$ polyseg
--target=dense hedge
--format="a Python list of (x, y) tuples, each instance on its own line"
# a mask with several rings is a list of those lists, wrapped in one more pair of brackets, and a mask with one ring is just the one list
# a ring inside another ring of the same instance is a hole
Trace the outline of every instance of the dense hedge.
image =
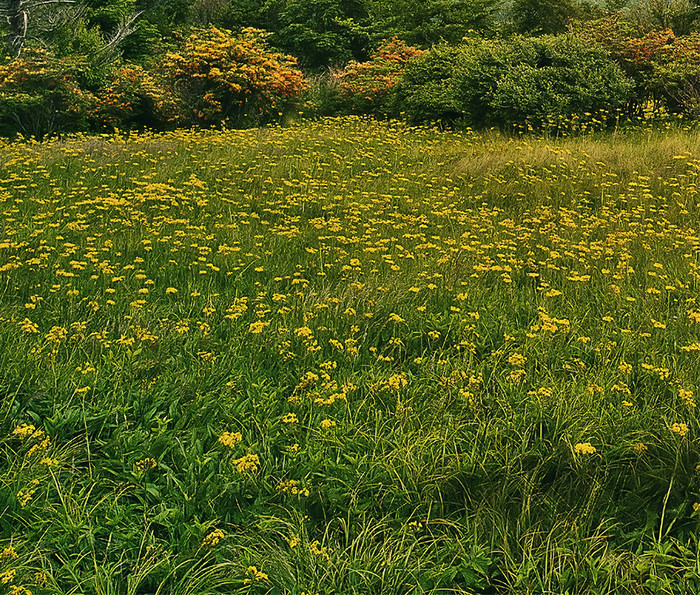
[(412, 122), (423, 122), (433, 120), (452, 121), (461, 119), (470, 125), (506, 126), (527, 124), (536, 127), (567, 119), (577, 114), (611, 112), (622, 108), (631, 100), (632, 82), (601, 48), (592, 46), (571, 35), (532, 38), (515, 38), (508, 40), (474, 40), (458, 47), (436, 47), (427, 55), (421, 56), (408, 64), (396, 92), (394, 111), (405, 113)]

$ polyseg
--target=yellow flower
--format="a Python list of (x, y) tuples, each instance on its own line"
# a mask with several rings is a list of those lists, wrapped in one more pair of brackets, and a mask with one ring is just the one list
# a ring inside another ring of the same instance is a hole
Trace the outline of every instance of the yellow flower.
[(135, 464), (136, 468), (141, 471), (146, 471), (154, 468), (157, 466), (157, 462), (153, 458), (145, 458), (141, 460), (136, 461)]
[(686, 436), (689, 431), (687, 424), (683, 423), (675, 423), (670, 427), (671, 431), (677, 434), (682, 437)]
[(12, 435), (17, 437), (23, 439), (27, 438), (33, 435), (36, 431), (35, 425), (27, 424), (22, 424), (13, 429)]
[(176, 288), (172, 287), (168, 287), (165, 291), (166, 295), (174, 294), (178, 293), (178, 290)]
[(298, 423), (298, 419), (295, 413), (288, 413), (282, 418), (282, 422), (288, 424)]
[(626, 374), (632, 372), (632, 365), (624, 361), (619, 364), (618, 369), (621, 372)]
[(591, 443), (588, 442), (584, 443), (577, 443), (574, 447), (575, 453), (580, 454), (594, 454), (597, 452), (595, 447), (591, 445)]
[(257, 321), (249, 324), (249, 332), (253, 334), (261, 334), (266, 327), (270, 325), (270, 322)]
[(219, 543), (225, 536), (224, 532), (220, 529), (216, 529), (211, 532), (204, 538), (202, 542), (202, 546), (207, 547), (212, 547)]
[(16, 559), (19, 557), (12, 545), (7, 545), (0, 553), (0, 561), (11, 561)]
[(242, 434), (239, 432), (234, 433), (228, 432), (223, 432), (217, 441), (221, 443), (225, 446), (232, 448), (237, 444), (242, 441)]
[(405, 374), (401, 373), (401, 374), (392, 375), (387, 381), (386, 385), (388, 389), (395, 390), (399, 390), (407, 386), (408, 382)]
[(527, 358), (521, 354), (517, 353), (513, 353), (508, 359), (509, 363), (513, 366), (518, 366), (522, 367), (527, 362)]
[(261, 581), (269, 579), (267, 574), (259, 570), (254, 566), (250, 566), (247, 568), (246, 575), (248, 576), (247, 580), (249, 584), (252, 581)]
[(320, 427), (325, 430), (327, 430), (331, 428), (336, 426), (336, 422), (332, 420), (328, 419), (325, 419), (320, 422)]
[(20, 328), (27, 333), (39, 333), (39, 328), (37, 325), (27, 318), (25, 318), (20, 324)]
[(679, 389), (679, 396), (684, 403), (687, 407), (692, 408), (696, 407), (696, 404), (694, 400), (694, 396), (692, 391), (684, 389)]
[(256, 472), (260, 463), (258, 455), (253, 454), (249, 454), (233, 461), (233, 464), (240, 473), (252, 473)]

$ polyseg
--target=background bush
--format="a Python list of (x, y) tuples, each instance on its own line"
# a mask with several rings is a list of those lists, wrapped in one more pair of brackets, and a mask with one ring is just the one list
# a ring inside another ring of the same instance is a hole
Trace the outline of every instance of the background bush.
[(149, 127), (159, 129), (165, 129), (183, 120), (183, 105), (167, 89), (164, 82), (138, 65), (129, 65), (117, 69), (111, 81), (101, 89), (98, 95), (98, 104), (95, 114), (99, 126), (110, 128), (128, 129)]
[(391, 111), (392, 97), (394, 89), (409, 61), (426, 53), (408, 45), (396, 38), (389, 40), (384, 40), (369, 61), (359, 63), (354, 61), (350, 62), (347, 67), (336, 75), (339, 85), (340, 97), (345, 101), (351, 112), (370, 113), (377, 115), (386, 115)]
[(96, 100), (93, 94), (81, 87), (78, 81), (81, 64), (77, 61), (70, 58), (58, 58), (49, 51), (41, 49), (27, 49), (22, 57), (0, 66), (0, 134), (11, 137), (18, 132), (26, 136), (40, 137), (57, 132), (85, 130), (88, 126), (89, 117)]
[(622, 109), (631, 98), (633, 84), (601, 48), (592, 46), (571, 35), (531, 38), (518, 37), (508, 40), (472, 40), (457, 48), (434, 48), (431, 53), (409, 64), (397, 91), (396, 106), (414, 121), (449, 120), (462, 117), (470, 124), (504, 126), (528, 124), (538, 126), (569, 119), (573, 115)]
[(188, 120), (193, 123), (208, 125), (221, 124), (225, 119), (237, 125), (245, 122), (258, 123), (276, 119), (298, 102), (307, 85), (301, 72), (296, 67), (296, 59), (269, 50), (264, 39), (264, 32), (254, 29), (246, 29), (237, 37), (229, 31), (211, 28), (194, 33), (186, 42), (182, 51), (168, 54), (161, 66), (175, 91), (183, 103)]

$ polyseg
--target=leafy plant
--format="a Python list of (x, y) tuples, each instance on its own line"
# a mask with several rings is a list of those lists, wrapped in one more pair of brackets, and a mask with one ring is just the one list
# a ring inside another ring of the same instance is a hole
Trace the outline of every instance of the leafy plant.
[(97, 95), (97, 103), (94, 113), (100, 125), (104, 126), (124, 129), (149, 127), (154, 128), (170, 127), (183, 119), (182, 105), (167, 89), (161, 81), (141, 67), (134, 65), (124, 65), (116, 70), (110, 83), (102, 88)]
[(190, 121), (206, 125), (213, 125), (227, 121), (237, 124), (245, 122), (262, 122), (276, 119), (296, 103), (307, 86), (302, 74), (296, 67), (295, 58), (271, 51), (265, 42), (265, 33), (255, 29), (244, 29), (239, 37), (229, 31), (212, 28), (192, 34), (180, 52), (168, 54), (162, 64), (173, 87), (183, 102)]
[(385, 40), (367, 62), (350, 62), (346, 68), (335, 77), (339, 80), (340, 93), (349, 103), (352, 110), (362, 113), (387, 114), (391, 110), (392, 94), (408, 62), (413, 58), (418, 57), (426, 53), (413, 47), (408, 46), (402, 41), (395, 37), (389, 40)]
[(17, 132), (38, 138), (57, 132), (84, 130), (87, 126), (90, 112), (95, 103), (95, 97), (89, 92), (81, 88), (78, 77), (82, 64), (69, 58), (58, 58), (48, 50), (38, 49), (26, 49), (22, 57), (0, 66), (0, 134), (11, 135)]

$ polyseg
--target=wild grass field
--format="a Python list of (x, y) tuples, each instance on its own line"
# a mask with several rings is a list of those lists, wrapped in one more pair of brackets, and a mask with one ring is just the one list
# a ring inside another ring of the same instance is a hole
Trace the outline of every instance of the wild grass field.
[(0, 594), (280, 594), (684, 594), (700, 592), (700, 449), (696, 400), (700, 386), (700, 233), (700, 138), (694, 128), (647, 128), (562, 139), (420, 129), (358, 117), (255, 130), (123, 135), (6, 142), (0, 145)]

